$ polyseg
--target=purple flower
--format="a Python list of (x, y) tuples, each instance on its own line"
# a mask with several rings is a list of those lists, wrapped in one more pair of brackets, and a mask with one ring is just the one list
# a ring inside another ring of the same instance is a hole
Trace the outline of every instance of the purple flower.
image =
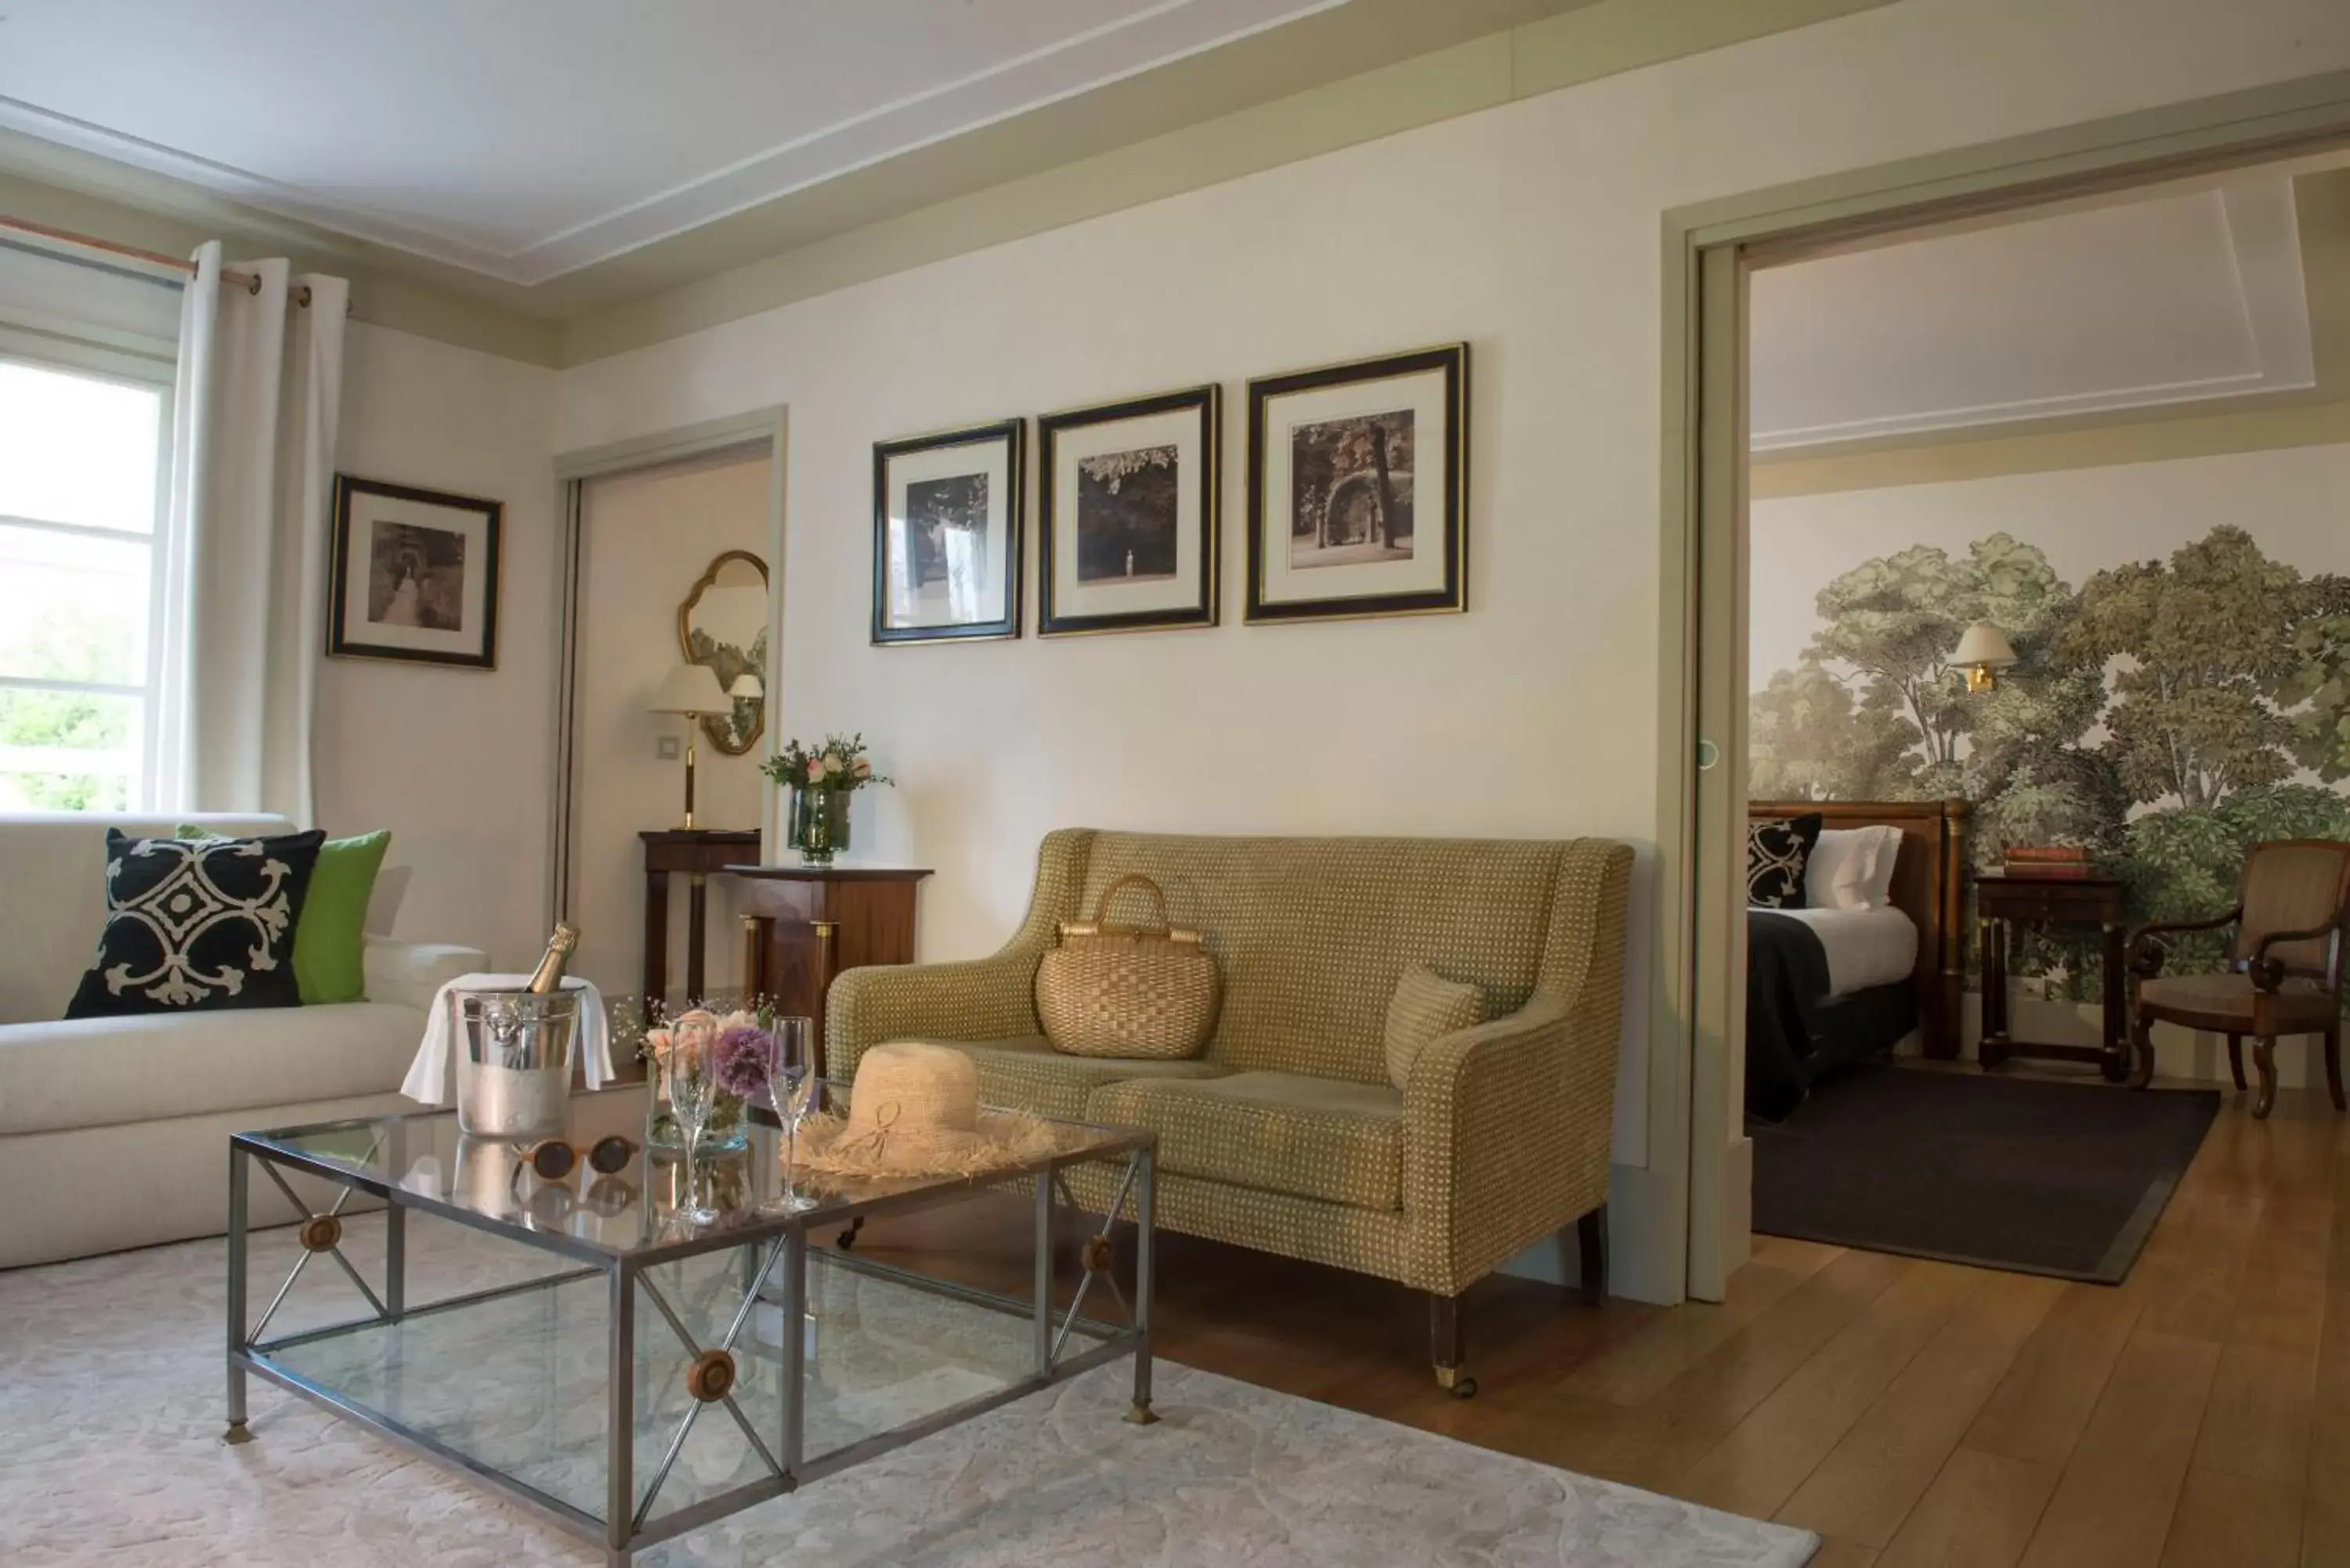
[(754, 1027), (736, 1027), (721, 1033), (714, 1051), (715, 1075), (719, 1085), (724, 1092), (747, 1099), (764, 1090), (776, 1047), (771, 1033)]

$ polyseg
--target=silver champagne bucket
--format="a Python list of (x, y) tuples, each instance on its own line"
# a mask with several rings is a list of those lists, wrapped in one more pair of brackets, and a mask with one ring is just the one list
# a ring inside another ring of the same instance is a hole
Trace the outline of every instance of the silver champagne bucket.
[(563, 990), (542, 995), (519, 990), (456, 990), (450, 997), (457, 1039), (458, 1119), (461, 1132), (472, 1137), (525, 1142), (560, 1136), (566, 1127), (574, 1045), (579, 1028), (579, 1006), (585, 992)]

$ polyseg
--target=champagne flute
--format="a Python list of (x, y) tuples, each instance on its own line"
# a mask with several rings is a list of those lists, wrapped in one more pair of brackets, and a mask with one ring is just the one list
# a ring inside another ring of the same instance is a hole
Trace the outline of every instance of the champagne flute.
[(772, 1028), (772, 1048), (766, 1058), (770, 1101), (785, 1135), (781, 1195), (767, 1208), (771, 1212), (789, 1214), (806, 1211), (817, 1206), (816, 1199), (795, 1192), (796, 1135), (810, 1108), (816, 1087), (812, 1071), (812, 1021), (804, 1017), (778, 1017)]
[(708, 1040), (689, 1040), (680, 1032), (668, 1074), (671, 1113), (685, 1140), (685, 1205), (679, 1210), (681, 1218), (696, 1225), (707, 1224), (721, 1217), (719, 1211), (702, 1201), (702, 1191), (696, 1179), (695, 1168), (699, 1146), (715, 1106), (717, 1082)]

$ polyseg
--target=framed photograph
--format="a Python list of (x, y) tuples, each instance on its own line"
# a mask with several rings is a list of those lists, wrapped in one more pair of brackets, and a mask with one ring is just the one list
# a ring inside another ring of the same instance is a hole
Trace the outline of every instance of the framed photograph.
[(1216, 625), (1218, 616), (1221, 389), (1211, 385), (1044, 417), (1038, 421), (1042, 446), (1040, 530), (1040, 632), (1043, 636)]
[(488, 669), (495, 667), (502, 504), (338, 473), (334, 487), (327, 653), (331, 656), (376, 658)]
[(1017, 637), (1020, 629), (1024, 420), (1015, 419), (966, 430), (878, 443), (874, 450), (874, 566), (872, 639), (876, 644)]
[(1247, 621), (1255, 622), (1465, 611), (1468, 558), (1469, 349), (1463, 343), (1353, 364), (1254, 379), (1250, 384), (1249, 517)]

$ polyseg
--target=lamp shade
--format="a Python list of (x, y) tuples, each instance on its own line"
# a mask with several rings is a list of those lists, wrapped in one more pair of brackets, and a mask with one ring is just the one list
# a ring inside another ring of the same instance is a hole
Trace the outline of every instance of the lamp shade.
[(2016, 655), (2006, 633), (1989, 622), (1979, 622), (1968, 627), (1951, 660), (1957, 666), (1987, 669), (2003, 668), (2016, 663)]
[(650, 711), (694, 715), (731, 712), (732, 702), (712, 669), (702, 664), (680, 664), (672, 669), (647, 706)]
[(759, 677), (754, 673), (745, 672), (736, 678), (728, 689), (728, 694), (733, 699), (746, 701), (756, 701), (764, 698), (764, 686)]

